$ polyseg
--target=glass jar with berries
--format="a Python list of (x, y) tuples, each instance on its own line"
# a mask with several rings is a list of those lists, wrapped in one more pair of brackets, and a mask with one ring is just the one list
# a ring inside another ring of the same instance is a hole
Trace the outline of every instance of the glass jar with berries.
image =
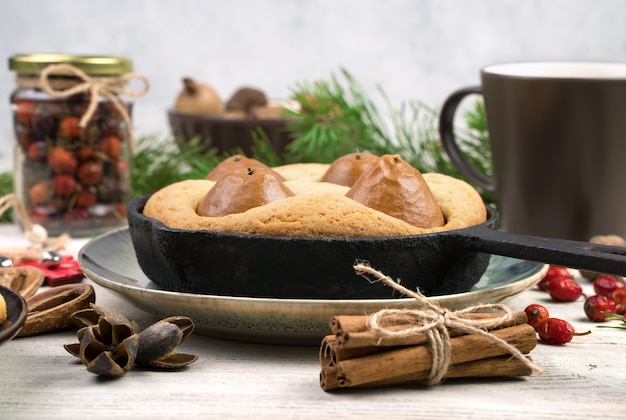
[[(149, 86), (145, 77), (132, 72), (132, 63), (128, 58), (108, 56), (80, 56), (57, 54), (29, 54), (10, 57), (9, 68), (16, 73), (16, 88), (10, 98), (14, 122), (15, 150), (14, 173), (15, 193), (22, 199), (31, 222), (41, 224), (53, 235), (66, 233), (72, 236), (91, 236), (126, 223), (125, 205), (131, 194), (130, 166), (134, 143), (131, 119), (132, 99), (146, 93)], [(132, 90), (128, 86), (134, 79), (143, 85), (140, 89)]]

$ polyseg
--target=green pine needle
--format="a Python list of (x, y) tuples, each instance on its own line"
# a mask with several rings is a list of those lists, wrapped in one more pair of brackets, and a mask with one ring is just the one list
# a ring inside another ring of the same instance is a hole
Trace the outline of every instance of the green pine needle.
[[(11, 172), (6, 172), (4, 173), (0, 173), (0, 197), (9, 194), (13, 192), (13, 176)], [(12, 211), (13, 210), (9, 209), (0, 215), (0, 222), (8, 222), (12, 221)]]

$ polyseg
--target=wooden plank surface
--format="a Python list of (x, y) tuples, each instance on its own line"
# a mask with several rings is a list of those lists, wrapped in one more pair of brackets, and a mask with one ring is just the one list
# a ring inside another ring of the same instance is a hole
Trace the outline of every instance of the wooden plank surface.
[[(512, 309), (522, 309), (529, 303), (544, 303), (553, 315), (571, 321), (579, 331), (592, 330), (591, 334), (575, 338), (565, 346), (538, 345), (531, 354), (535, 363), (545, 369), (543, 375), (523, 378), (450, 380), (431, 388), (413, 385), (371, 389), (352, 389), (331, 393), (323, 392), (319, 386), (318, 348), (263, 345), (220, 340), (194, 334), (180, 350), (200, 355), (198, 361), (182, 371), (169, 372), (134, 369), (119, 379), (103, 380), (90, 373), (63, 349), (63, 344), (76, 342), (76, 334), (65, 332), (17, 339), (0, 346), (0, 416), (7, 419), (48, 418), (252, 418), (276, 418), (382, 418), (389, 419), (426, 418), (439, 419), (462, 418), (561, 419), (616, 418), (623, 411), (626, 388), (626, 330), (599, 328), (587, 321), (582, 308), (583, 301), (568, 303), (553, 303), (546, 294), (533, 288), (508, 303)], [(95, 285), (99, 305), (118, 311), (144, 325), (156, 320), (153, 316), (135, 308), (107, 290)], [(16, 244), (22, 236), (14, 226), (2, 225), (0, 229), (0, 247)], [(71, 245), (71, 250), (76, 253), (85, 240), (75, 240)], [(593, 294), (590, 281), (581, 279), (586, 293)]]

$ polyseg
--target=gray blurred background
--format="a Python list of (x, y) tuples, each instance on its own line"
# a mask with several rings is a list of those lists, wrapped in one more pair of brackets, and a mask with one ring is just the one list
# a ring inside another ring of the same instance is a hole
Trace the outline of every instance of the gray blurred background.
[(14, 74), (8, 70), (8, 58), (13, 54), (42, 52), (122, 55), (133, 59), (135, 70), (150, 78), (152, 87), (148, 95), (138, 100), (134, 112), (134, 124), (137, 135), (169, 133), (166, 111), (181, 88), (181, 78), (185, 75), (213, 85), (226, 100), (241, 85), (251, 85), (264, 90), (270, 98), (286, 98), (296, 83), (326, 78), (344, 67), (369, 90), (381, 86), (395, 104), (416, 98), (438, 109), (449, 93), (460, 87), (479, 83), (479, 67), (495, 62), (544, 59), (626, 61), (626, 3), (622, 0), (525, 0), (388, 0), (384, 1), (364, 0), (119, 0), (97, 1), (63, 0), (1, 0), (0, 5), (0, 55), (4, 61), (0, 74), (0, 171), (12, 167), (12, 141), (9, 96), (14, 86)]

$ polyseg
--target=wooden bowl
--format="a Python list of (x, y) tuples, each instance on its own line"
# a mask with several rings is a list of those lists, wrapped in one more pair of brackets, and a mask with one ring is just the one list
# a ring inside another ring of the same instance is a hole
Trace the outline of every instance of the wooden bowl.
[(26, 320), (27, 312), (27, 304), (20, 294), (7, 287), (0, 286), (0, 293), (6, 302), (7, 312), (7, 320), (2, 324), (0, 324), (0, 344), (10, 340), (18, 334), (22, 328)]
[(169, 122), (179, 146), (183, 146), (195, 137), (200, 137), (207, 151), (211, 148), (217, 148), (219, 152), (227, 152), (239, 147), (245, 155), (251, 156), (254, 134), (261, 130), (277, 153), (282, 153), (287, 145), (295, 139), (294, 134), (288, 131), (287, 126), (294, 119), (284, 118), (268, 118), (258, 119), (250, 117), (205, 116), (180, 113), (169, 111), (168, 116)]

